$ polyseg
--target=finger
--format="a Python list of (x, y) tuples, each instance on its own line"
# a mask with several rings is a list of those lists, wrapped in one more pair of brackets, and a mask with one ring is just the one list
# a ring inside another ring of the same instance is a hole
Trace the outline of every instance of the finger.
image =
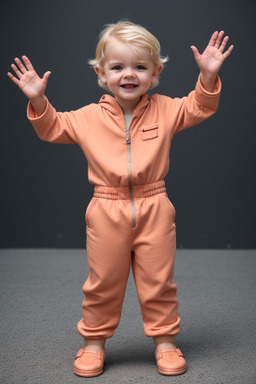
[(215, 31), (211, 37), (209, 42), (208, 45), (213, 46), (215, 46), (216, 40), (218, 36), (218, 31)]
[(198, 50), (195, 46), (193, 46), (190, 47), (192, 50), (196, 61), (200, 56), (200, 54)]
[(19, 84), (19, 80), (14, 76), (13, 75), (12, 73), (8, 72), (7, 74), (12, 81), (17, 85)]
[(215, 47), (218, 48), (219, 48), (224, 34), (224, 31), (221, 31), (218, 35), (215, 43)]
[(14, 59), (19, 68), (20, 71), (24, 74), (26, 71), (27, 73), (27, 70), (19, 58), (16, 58)]
[(229, 39), (229, 36), (226, 36), (223, 40), (221, 45), (219, 49), (222, 53), (223, 52)]
[(50, 70), (49, 72), (48, 70), (43, 76), (43, 80), (46, 81), (46, 84), (51, 74)]
[(19, 78), (19, 80), (22, 76), (23, 75), (19, 70), (15, 64), (11, 64), (11, 67), (16, 74)]
[(30, 70), (34, 70), (34, 69), (30, 61), (27, 56), (23, 55), (22, 58), (25, 64), (27, 69)]
[(234, 48), (234, 45), (231, 45), (225, 53), (223, 54), (224, 60), (230, 55)]

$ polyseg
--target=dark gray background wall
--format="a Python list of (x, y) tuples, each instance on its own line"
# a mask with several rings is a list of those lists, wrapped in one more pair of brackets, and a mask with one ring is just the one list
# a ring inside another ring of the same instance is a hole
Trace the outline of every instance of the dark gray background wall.
[(172, 96), (182, 97), (193, 89), (198, 75), (198, 70), (189, 46), (194, 44), (202, 51), (214, 30), (224, 29), (236, 48), (219, 73), (224, 84), (218, 113), (207, 121), (175, 136), (172, 144), (170, 173), (166, 180), (169, 196), (177, 210), (177, 240), (179, 248), (256, 248), (255, 227), (256, 207), (255, 162), (256, 158), (255, 107), (255, 1), (158, 0), (102, 1), (68, 0), (20, 1), (2, 2), (1, 13), (1, 141), (0, 158), (1, 170), (0, 229), (1, 247), (85, 247), (85, 230), (84, 213), (94, 190), (87, 180), (87, 162), (78, 146), (48, 144), (39, 140), (26, 118), (26, 98), (11, 82), (6, 75), (14, 58), (26, 53), (41, 76), (47, 69), (52, 71), (47, 90), (47, 96), (56, 108), (61, 111), (75, 109), (91, 102), (97, 102), (103, 91), (97, 86), (95, 73), (87, 66), (87, 59), (93, 58), (98, 34), (105, 23), (126, 19), (142, 24), (160, 39), (163, 55), (169, 54), (170, 60), (162, 74), (157, 92)]

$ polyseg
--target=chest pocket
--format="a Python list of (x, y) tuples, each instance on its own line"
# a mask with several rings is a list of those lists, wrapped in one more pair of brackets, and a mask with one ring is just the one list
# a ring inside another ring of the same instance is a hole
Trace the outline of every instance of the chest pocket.
[(158, 137), (158, 124), (153, 124), (155, 125), (146, 125), (140, 128), (141, 135), (141, 139), (144, 141), (154, 139)]

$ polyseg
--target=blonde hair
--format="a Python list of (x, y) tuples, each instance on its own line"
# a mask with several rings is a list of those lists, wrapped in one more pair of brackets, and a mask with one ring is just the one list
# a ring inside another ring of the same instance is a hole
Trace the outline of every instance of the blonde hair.
[[(168, 56), (162, 57), (160, 53), (161, 48), (158, 39), (145, 28), (140, 25), (133, 23), (129, 21), (120, 21), (115, 24), (107, 24), (100, 34), (98, 44), (96, 48), (96, 55), (95, 59), (89, 60), (88, 62), (92, 67), (96, 67), (103, 68), (104, 64), (105, 57), (104, 52), (106, 45), (110, 38), (114, 37), (122, 42), (126, 43), (127, 45), (137, 53), (136, 48), (137, 47), (149, 48), (151, 56), (155, 65), (160, 66), (164, 65), (168, 60)], [(108, 90), (107, 86), (98, 78), (98, 84), (104, 89)], [(158, 80), (153, 84), (151, 86), (151, 90), (159, 84)]]

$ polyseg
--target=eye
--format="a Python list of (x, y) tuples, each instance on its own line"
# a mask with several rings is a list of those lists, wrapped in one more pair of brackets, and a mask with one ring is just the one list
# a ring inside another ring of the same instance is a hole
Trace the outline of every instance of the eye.
[(138, 65), (136, 68), (139, 70), (145, 70), (146, 68), (146, 67), (142, 65)]
[(120, 71), (122, 68), (120, 65), (114, 65), (116, 66), (112, 67), (112, 70)]

